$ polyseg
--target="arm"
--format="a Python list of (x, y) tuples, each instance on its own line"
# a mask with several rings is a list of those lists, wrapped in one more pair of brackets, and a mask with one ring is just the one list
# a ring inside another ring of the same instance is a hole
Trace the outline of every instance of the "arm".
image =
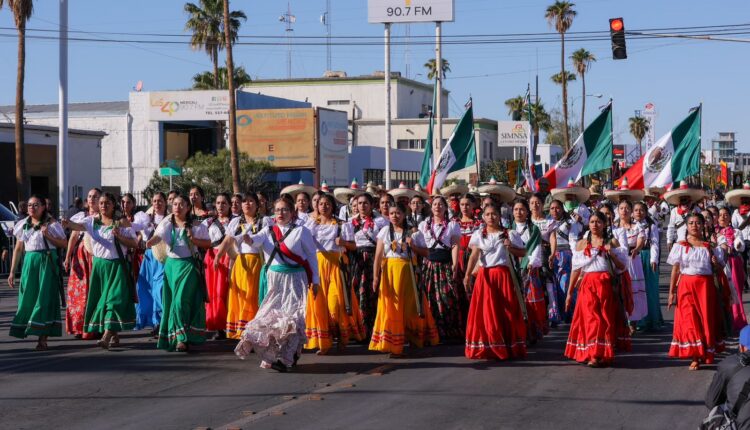
[(188, 238), (195, 246), (203, 249), (207, 249), (211, 247), (211, 243), (210, 239), (200, 239), (195, 237), (192, 233), (192, 229), (189, 229), (187, 234)]
[(80, 233), (78, 232), (73, 232), (68, 240), (67, 249), (64, 262), (64, 267), (67, 272), (70, 266), (70, 262), (73, 252), (75, 248), (75, 245), (78, 240)]
[(24, 243), (22, 240), (18, 240), (16, 243), (13, 254), (11, 263), (10, 272), (8, 278), (8, 284), (10, 288), (14, 288), (14, 281), (15, 271), (19, 261), (19, 259), (24, 249)]
[(357, 247), (356, 248), (356, 243), (352, 241), (347, 241), (340, 239), (342, 238), (337, 238), (337, 243), (338, 245), (343, 247), (348, 251), (356, 251)]
[(552, 269), (553, 267), (554, 257), (556, 253), (557, 243), (557, 236), (556, 231), (553, 231), (550, 235), (550, 244), (551, 252), (549, 258), (549, 268)]
[(636, 246), (632, 252), (631, 255), (632, 258), (638, 255), (643, 248), (645, 244), (645, 240), (643, 236), (639, 235), (636, 242)]
[(670, 278), (669, 290), (668, 301), (668, 309), (671, 309), (675, 303), (674, 298), (675, 300), (674, 292), (677, 288), (677, 282), (679, 278), (680, 272), (680, 267), (678, 263), (673, 266)]
[(565, 308), (566, 312), (569, 312), (572, 300), (572, 293), (575, 288), (577, 288), (578, 281), (580, 277), (581, 271), (580, 269), (577, 269), (572, 272), (570, 281), (569, 286), (566, 297)]
[(377, 292), (379, 285), (379, 280), (380, 280), (382, 264), (384, 256), (384, 245), (382, 240), (378, 240), (375, 253), (373, 271), (373, 286), (372, 284), (373, 291)]
[(116, 237), (119, 242), (123, 245), (129, 248), (138, 248), (139, 244), (137, 239), (127, 235), (123, 233), (122, 228), (115, 228), (112, 233), (114, 237)]
[(675, 220), (673, 214), (670, 214), (670, 217), (668, 225), (667, 232), (666, 236), (668, 244), (668, 249), (670, 249), (672, 244), (676, 241), (677, 232), (676, 231), (675, 224)]
[(64, 219), (60, 222), (64, 229), (65, 228), (69, 229), (73, 231), (81, 232), (85, 232), (86, 231), (86, 227), (85, 225), (81, 223), (77, 223), (69, 220)]
[(472, 286), (470, 285), (471, 279), (471, 275), (480, 257), (481, 251), (478, 247), (472, 247), (471, 250), (472, 250), (471, 254), (467, 263), (466, 272), (463, 282), (466, 289), (470, 291)]
[(459, 249), (458, 251), (461, 236), (459, 235), (451, 236), (452, 249), (451, 247), (452, 263), (452, 268), (454, 273), (457, 273), (458, 269), (458, 261)]

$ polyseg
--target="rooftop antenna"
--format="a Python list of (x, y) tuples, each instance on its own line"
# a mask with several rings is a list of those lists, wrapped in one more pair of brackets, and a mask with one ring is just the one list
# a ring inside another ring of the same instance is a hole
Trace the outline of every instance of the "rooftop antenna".
[(296, 16), (292, 15), (291, 10), (290, 4), (288, 1), (288, 8), (286, 12), (279, 17), (279, 21), (286, 24), (287, 45), (288, 49), (287, 56), (287, 79), (291, 79), (292, 57), (292, 46), (291, 37), (293, 30), (292, 26), (296, 21)]
[(405, 26), (405, 70), (406, 78), (410, 80), (410, 24), (407, 23)]
[(321, 23), (326, 26), (326, 71), (332, 71), (332, 53), (331, 36), (332, 32), (331, 25), (332, 27), (331, 14), (331, 0), (326, 0), (326, 9), (325, 13), (321, 17)]

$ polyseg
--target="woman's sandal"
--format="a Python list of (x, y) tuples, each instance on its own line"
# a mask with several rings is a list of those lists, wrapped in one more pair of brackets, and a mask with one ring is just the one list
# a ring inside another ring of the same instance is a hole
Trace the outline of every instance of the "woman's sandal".
[(97, 341), (97, 345), (101, 347), (103, 349), (108, 350), (110, 345), (109, 345), (111, 337), (110, 335), (106, 334), (101, 338), (101, 339)]
[(188, 349), (188, 345), (182, 342), (179, 342), (176, 346), (176, 351), (179, 352), (187, 352), (189, 348)]
[(120, 339), (118, 335), (113, 335), (110, 340), (109, 345), (109, 347), (119, 347), (120, 345)]
[(39, 340), (35, 348), (35, 350), (39, 351), (43, 351), (48, 349), (48, 346), (46, 340)]
[(592, 359), (587, 363), (588, 367), (593, 368), (598, 368), (602, 367), (602, 362), (596, 359)]
[(690, 363), (689, 369), (690, 371), (694, 371), (699, 370), (700, 366), (700, 365), (699, 361), (694, 361)]

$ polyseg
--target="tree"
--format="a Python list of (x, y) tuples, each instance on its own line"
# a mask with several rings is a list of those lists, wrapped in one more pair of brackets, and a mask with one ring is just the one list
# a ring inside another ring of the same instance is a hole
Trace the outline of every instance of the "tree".
[[(227, 47), (224, 28), (225, 18), (223, 8), (223, 0), (199, 0), (199, 4), (185, 3), (184, 10), (190, 15), (184, 29), (192, 32), (190, 44), (194, 50), (203, 50), (211, 59), (213, 66), (214, 88), (219, 88), (219, 73), (218, 56), (219, 52)], [(231, 43), (236, 42), (239, 29), (242, 20), (246, 21), (247, 17), (243, 11), (232, 11), (229, 15), (229, 28), (232, 35)]]
[[(432, 58), (427, 61), (424, 65), (428, 72), (427, 76), (428, 80), (432, 80), (436, 78), (437, 74), (437, 70), (436, 59)], [(446, 73), (451, 71), (450, 65), (449, 61), (444, 58), (442, 60), (442, 76), (445, 76)]]
[[(550, 25), (560, 34), (561, 40), (561, 76), (565, 76), (565, 34), (570, 28), (577, 13), (573, 8), (575, 4), (570, 2), (557, 0), (554, 4), (548, 6), (545, 13), (545, 17)], [(562, 79), (563, 123), (564, 151), (567, 151), (570, 145), (568, 125), (567, 90), (567, 81)]]
[[(534, 141), (535, 148), (539, 143), (539, 139), (540, 131), (549, 132), (552, 126), (551, 121), (550, 114), (546, 112), (545, 108), (540, 99), (530, 105), (529, 108), (524, 108), (522, 112), (521, 118), (530, 122)], [(529, 118), (529, 109), (531, 112), (531, 118)]]
[[(228, 89), (229, 95), (229, 124), (230, 130), (229, 137), (231, 160), (231, 168), (233, 188), (234, 192), (238, 194), (240, 187), (240, 173), (237, 138), (236, 115), (236, 108), (234, 76), (234, 69), (232, 51), (232, 46), (236, 39), (236, 33), (232, 34), (230, 26), (225, 26), (226, 60)], [(231, 15), (229, 8), (229, 0), (223, 0), (223, 9), (225, 21), (230, 21)]]
[[(25, 40), (26, 24), (33, 13), (33, 0), (7, 0), (7, 4), (13, 15), (18, 34), (17, 57), (17, 72), (16, 89), (15, 112), (15, 160), (16, 188), (18, 200), (25, 199), (29, 192), (29, 182), (26, 167), (24, 137), (24, 122), (23, 118), (24, 104), (25, 59)], [(0, 10), (4, 6), (6, 0), (0, 0)]]
[[(218, 67), (219, 72), (218, 87), (214, 86), (216, 81), (212, 72), (210, 71), (199, 73), (193, 76), (193, 89), (207, 90), (222, 89), (228, 89), (227, 74), (227, 69), (224, 67)], [(233, 75), (235, 86), (239, 86), (247, 84), (251, 82), (251, 78), (242, 66), (235, 68)]]
[[(233, 185), (232, 175), (228, 167), (232, 156), (227, 149), (220, 149), (216, 155), (211, 154), (197, 153), (192, 157), (186, 160), (183, 169), (183, 175), (173, 178), (173, 188), (187, 192), (192, 184), (198, 184), (204, 189), (207, 198), (214, 198), (218, 193), (229, 191)], [(273, 166), (265, 162), (252, 161), (247, 154), (243, 153), (240, 156), (240, 187), (237, 192), (259, 191), (274, 192), (276, 184), (267, 180), (266, 175), (274, 171)], [(168, 191), (170, 178), (159, 176), (158, 170), (153, 173), (148, 185), (144, 190), (144, 194), (149, 198), (157, 191)]]
[(642, 140), (646, 135), (650, 128), (650, 122), (644, 117), (638, 116), (628, 118), (629, 124), (629, 130), (636, 140), (638, 145), (639, 153), (639, 158), (643, 155), (642, 148)]
[(480, 170), (480, 182), (488, 182), (493, 177), (500, 182), (508, 182), (508, 167), (507, 160), (489, 160), (481, 163)]
[(513, 121), (520, 121), (521, 119), (523, 110), (526, 108), (526, 101), (524, 97), (520, 95), (509, 99), (505, 100), (505, 106), (508, 107), (508, 113)]
[(581, 120), (581, 128), (585, 129), (585, 120), (584, 120), (586, 101), (586, 94), (585, 75), (590, 69), (592, 62), (596, 61), (596, 56), (582, 47), (574, 52), (571, 56), (576, 73), (581, 77), (582, 85), (582, 97)]
[[(557, 145), (564, 148), (564, 120), (560, 110), (554, 109), (549, 112), (549, 117), (550, 123), (549, 128), (546, 132), (545, 141), (546, 144)], [(580, 126), (575, 115), (571, 114), (571, 124), (569, 127), (569, 133), (573, 136), (579, 136), (581, 132)]]
[[(550, 78), (555, 84), (562, 85), (563, 83), (562, 76), (564, 76), (560, 73), (555, 73), (557, 74), (553, 74)], [(566, 76), (565, 82), (576, 81), (576, 75), (570, 72), (565, 72), (565, 78)]]

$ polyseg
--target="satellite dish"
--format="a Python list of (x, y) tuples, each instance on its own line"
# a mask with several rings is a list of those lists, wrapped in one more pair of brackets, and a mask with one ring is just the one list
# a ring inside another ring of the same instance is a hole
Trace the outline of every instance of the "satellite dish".
[(136, 92), (141, 92), (143, 88), (143, 81), (141, 80), (139, 80), (134, 88)]

